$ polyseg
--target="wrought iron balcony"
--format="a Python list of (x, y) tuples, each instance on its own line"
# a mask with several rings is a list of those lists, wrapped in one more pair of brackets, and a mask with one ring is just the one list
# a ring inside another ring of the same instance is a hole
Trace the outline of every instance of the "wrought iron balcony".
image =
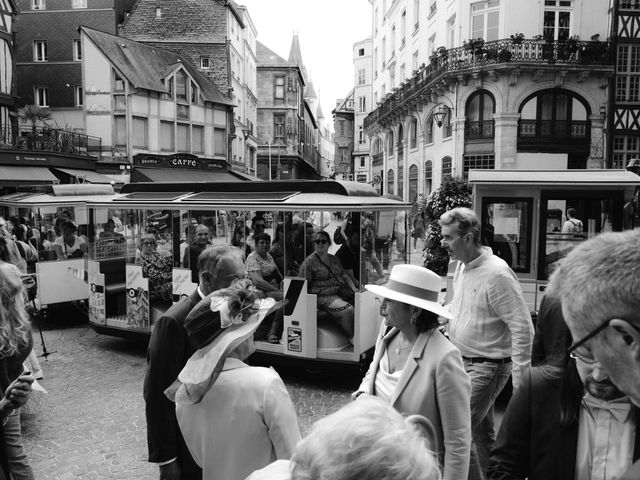
[(487, 120), (485, 121), (466, 121), (465, 126), (465, 139), (479, 139), (494, 138), (494, 120)]
[(581, 145), (588, 147), (589, 143), (591, 125), (589, 121), (580, 121), (558, 120), (554, 121), (536, 120), (520, 120), (518, 132), (518, 146), (521, 147), (546, 145), (557, 146), (570, 144)]
[(99, 157), (102, 148), (101, 138), (65, 130), (42, 127), (18, 127), (14, 125), (0, 124), (0, 150), (23, 150), (62, 153), (74, 155)]
[(429, 65), (424, 64), (408, 79), (381, 100), (378, 108), (370, 113), (364, 120), (364, 128), (368, 129), (377, 124), (382, 124), (386, 118), (391, 117), (402, 106), (412, 101), (427, 102), (436, 94), (431, 90), (444, 80), (455, 80), (462, 75), (470, 75), (480, 70), (495, 70), (501, 65), (507, 68), (512, 68), (513, 64), (523, 67), (529, 66), (534, 69), (560, 66), (565, 70), (589, 70), (612, 71), (613, 67), (610, 52), (610, 44), (606, 42), (592, 41), (583, 41), (547, 42), (543, 40), (525, 39), (518, 41), (505, 39), (483, 43), (479, 45), (469, 45), (445, 50), (433, 55)]

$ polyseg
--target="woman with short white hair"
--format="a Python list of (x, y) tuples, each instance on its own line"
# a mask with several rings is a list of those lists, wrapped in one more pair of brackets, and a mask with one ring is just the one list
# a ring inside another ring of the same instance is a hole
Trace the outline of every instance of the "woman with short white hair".
[(308, 436), (298, 443), (293, 453), (291, 461), (281, 460), (253, 473), (247, 480), (397, 480), (441, 480), (438, 462), (428, 448), (435, 433), (431, 424), (423, 417), (413, 415), (406, 419), (393, 408), (384, 402), (373, 397), (368, 397), (360, 401), (350, 403), (338, 411), (316, 422)]

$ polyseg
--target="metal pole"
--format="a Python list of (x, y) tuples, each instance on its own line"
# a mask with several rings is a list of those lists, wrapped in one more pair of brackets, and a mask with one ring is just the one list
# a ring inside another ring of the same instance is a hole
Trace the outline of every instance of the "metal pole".
[(271, 149), (270, 140), (268, 140), (268, 146), (269, 164), (269, 171), (268, 178), (270, 182), (272, 179), (272, 172), (271, 153)]

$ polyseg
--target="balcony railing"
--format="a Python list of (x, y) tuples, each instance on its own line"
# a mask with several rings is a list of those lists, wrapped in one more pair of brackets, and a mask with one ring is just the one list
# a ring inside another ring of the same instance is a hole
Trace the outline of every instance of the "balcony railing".
[(0, 124), (0, 149), (25, 150), (61, 153), (65, 153), (74, 155), (99, 157), (102, 148), (101, 138), (65, 130), (42, 127), (31, 128), (27, 127), (18, 127), (14, 125)]
[(518, 141), (520, 146), (547, 145), (559, 145), (574, 144), (587, 146), (591, 127), (589, 121), (574, 121), (562, 120), (550, 121), (538, 120), (519, 120)]
[(515, 42), (510, 39), (485, 42), (480, 48), (458, 47), (442, 51), (439, 55), (435, 55), (429, 65), (424, 65), (414, 72), (413, 76), (404, 82), (384, 98), (377, 109), (370, 113), (364, 120), (365, 129), (377, 123), (406, 101), (429, 88), (448, 74), (458, 73), (480, 67), (502, 64), (515, 63), (519, 64), (577, 66), (583, 65), (612, 67), (610, 52), (610, 44), (606, 42), (579, 41), (549, 42), (530, 39)]
[(494, 120), (487, 120), (485, 121), (467, 121), (465, 124), (465, 139), (477, 139), (494, 138)]

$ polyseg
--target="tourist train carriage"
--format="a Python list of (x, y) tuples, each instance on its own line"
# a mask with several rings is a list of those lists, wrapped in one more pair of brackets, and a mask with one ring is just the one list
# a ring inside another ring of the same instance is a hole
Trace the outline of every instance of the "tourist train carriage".
[(58, 260), (53, 249), (45, 248), (47, 233), (51, 231), (60, 230), (55, 221), (66, 220), (73, 222), (78, 228), (76, 234), (87, 238), (87, 251), (91, 251), (93, 245), (90, 239), (92, 226), (87, 211), (86, 202), (90, 199), (100, 198), (106, 200), (112, 198), (115, 194), (112, 185), (71, 184), (49, 186), (42, 192), (19, 192), (0, 197), (0, 216), (6, 219), (18, 216), (27, 220), (33, 230), (29, 242), (38, 250), (38, 261), (31, 268), (37, 282), (37, 300), (40, 306), (45, 312), (48, 305), (88, 299), (89, 289), (85, 280), (86, 258), (70, 258)]
[[(385, 282), (393, 264), (409, 262), (407, 211), (411, 205), (397, 200), (379, 196), (370, 185), (352, 182), (324, 181), (274, 181), (268, 182), (174, 183), (134, 183), (125, 185), (119, 195), (102, 201), (95, 199), (88, 203), (89, 216), (95, 228), (96, 239), (101, 235), (101, 226), (111, 218), (118, 217), (123, 225), (123, 248), (113, 252), (100, 249), (97, 240), (87, 265), (89, 288), (89, 323), (100, 333), (129, 337), (148, 337), (155, 322), (174, 301), (195, 291), (197, 279), (192, 273), (185, 250), (191, 239), (195, 225), (204, 224), (210, 229), (212, 245), (236, 244), (244, 253), (246, 244), (252, 244), (251, 218), (261, 217), (273, 242), (277, 233), (284, 245), (284, 255), (279, 266), (284, 277), (283, 290), (288, 302), (284, 311), (284, 334), (279, 344), (257, 341), (257, 351), (289, 357), (335, 362), (359, 363), (373, 348), (380, 323), (379, 309), (380, 301), (362, 287), (355, 295), (355, 334), (352, 346), (338, 324), (317, 311), (316, 295), (309, 294), (306, 279), (296, 276), (299, 265), (313, 250), (311, 232), (323, 229), (333, 236), (338, 225), (348, 217), (360, 234), (361, 260), (359, 271), (360, 283)], [(168, 301), (149, 294), (149, 280), (135, 260), (140, 253), (140, 240), (145, 232), (152, 232), (157, 239), (157, 251), (172, 264), (173, 297)], [(375, 266), (369, 260), (373, 254), (378, 261)], [(332, 245), (329, 253), (334, 253), (339, 245)], [(233, 243), (234, 230), (237, 234)]]
[[(470, 170), (469, 181), (473, 188), (473, 206), (482, 223), (481, 235), (483, 244), (488, 245), (509, 264), (519, 278), (526, 301), (532, 311), (537, 310), (547, 284), (549, 276), (570, 250), (580, 243), (602, 232), (622, 230), (628, 228), (640, 228), (640, 177), (629, 170), (585, 170), (532, 171), (514, 170)], [(566, 210), (574, 207), (583, 228), (562, 229), (567, 220)]]

